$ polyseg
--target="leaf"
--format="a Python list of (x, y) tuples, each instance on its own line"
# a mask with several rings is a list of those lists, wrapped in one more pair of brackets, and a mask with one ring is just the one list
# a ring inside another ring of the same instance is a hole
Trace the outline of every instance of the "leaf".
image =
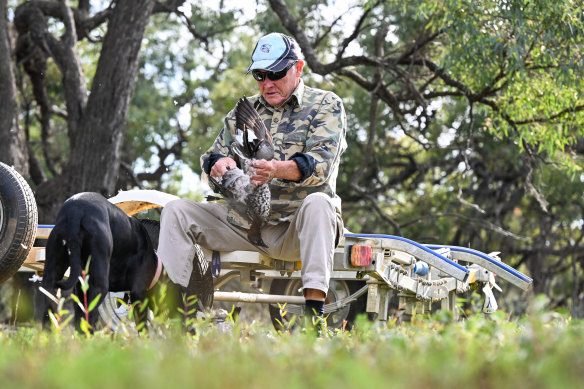
[(87, 309), (88, 312), (92, 312), (95, 307), (96, 307), (100, 300), (101, 296), (101, 294), (98, 294), (90, 303)]
[(59, 303), (58, 299), (49, 292), (44, 288), (41, 285), (38, 290), (44, 294), (56, 304), (60, 304)]
[(89, 277), (90, 276), (79, 276), (78, 278), (81, 285), (81, 288), (84, 293), (85, 293), (88, 291), (89, 287), (88, 281)]
[(49, 317), (53, 325), (56, 329), (59, 329), (59, 321), (55, 315), (52, 311), (48, 311)]
[(62, 328), (66, 327), (74, 318), (74, 315), (71, 314), (63, 316), (62, 320), (61, 325)]
[(83, 318), (80, 323), (80, 330), (87, 336), (91, 335), (92, 326), (88, 323), (88, 321)]
[(87, 313), (84, 306), (79, 299), (77, 295), (73, 294), (70, 295), (71, 299), (79, 306), (83, 313)]

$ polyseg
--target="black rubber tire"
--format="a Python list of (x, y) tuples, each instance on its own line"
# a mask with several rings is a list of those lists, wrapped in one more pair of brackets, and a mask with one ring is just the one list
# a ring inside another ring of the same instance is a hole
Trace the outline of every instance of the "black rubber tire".
[(26, 259), (34, 243), (38, 224), (37, 205), (31, 189), (24, 178), (12, 167), (0, 162), (0, 284), (15, 274)]
[[(341, 328), (343, 324), (343, 320), (346, 320), (345, 327), (346, 330), (351, 330), (357, 315), (366, 312), (367, 293), (366, 293), (349, 305), (348, 309), (343, 317), (335, 317), (329, 316), (327, 319), (327, 324), (329, 328)], [(298, 280), (288, 279), (274, 279), (271, 283), (269, 294), (282, 295), (290, 294), (289, 283), (298, 282)], [(277, 304), (269, 304), (269, 312), (272, 323), (276, 330), (281, 330), (281, 323), (282, 319), (280, 315), (280, 310)], [(353, 294), (366, 284), (362, 281), (330, 280), (332, 282), (344, 283), (349, 294)], [(297, 326), (300, 321), (297, 318), (294, 326)], [(332, 294), (329, 288), (329, 296)]]

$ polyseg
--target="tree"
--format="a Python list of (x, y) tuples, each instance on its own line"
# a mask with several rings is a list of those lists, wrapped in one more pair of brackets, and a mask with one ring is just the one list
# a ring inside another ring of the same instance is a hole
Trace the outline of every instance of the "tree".
[[(149, 144), (159, 150), (161, 160), (155, 171), (134, 173), (132, 165), (138, 157), (139, 148), (132, 154), (125, 145), (128, 113), (131, 99), (140, 67), (139, 56), (146, 30), (152, 15), (161, 15), (162, 26), (153, 29), (175, 31), (182, 25), (179, 35), (186, 31), (208, 51), (214, 49), (212, 39), (229, 32), (234, 24), (232, 12), (220, 13), (208, 16), (196, 13), (204, 6), (176, 0), (143, 2), (111, 1), (103, 7), (104, 2), (81, 0), (76, 7), (70, 7), (67, 1), (25, 1), (14, 9), (14, 22), (18, 35), (13, 58), (27, 77), (20, 73), (18, 78), (22, 110), (22, 133), (27, 134), (31, 165), (30, 169), (23, 167), (21, 171), (26, 176), (30, 176), (35, 188), (40, 221), (50, 222), (65, 199), (74, 193), (85, 191), (95, 191), (108, 195), (114, 194), (117, 189), (126, 189), (147, 180), (160, 183), (169, 166), (165, 160), (169, 156), (179, 157), (186, 143), (187, 129), (177, 129), (178, 138), (164, 144)], [(20, 151), (21, 159), (26, 159), (26, 147), (15, 147)], [(3, 65), (10, 65), (10, 56), (0, 59)], [(151, 131), (164, 133), (167, 129), (149, 127)], [(190, 7), (193, 11), (188, 17), (183, 10)], [(8, 24), (2, 24), (2, 31), (8, 31)], [(190, 99), (181, 98), (181, 104), (186, 104)], [(3, 7), (3, 23), (7, 10)], [(183, 93), (194, 91), (192, 86)], [(18, 101), (12, 96), (10, 102)]]
[[(7, 60), (0, 61), (0, 84), (4, 86), (0, 90), (0, 138), (4, 140), (0, 144), (0, 155), (5, 163), (12, 165), (19, 171), (27, 175), (29, 169), (27, 160), (28, 152), (22, 131), (20, 131), (18, 119), (18, 110), (13, 66), (11, 61)], [(6, 19), (2, 17), (0, 20), (0, 53), (12, 53), (9, 30)], [(0, 15), (5, 15), (7, 10), (7, 4), (6, 0), (0, 0)]]
[[(55, 214), (55, 208), (70, 194), (82, 191), (97, 191), (105, 194), (113, 192), (119, 165), (119, 153), (128, 106), (134, 86), (141, 42), (155, 2), (151, 1), (128, 1), (120, 2), (93, 16), (89, 16), (89, 1), (81, 1), (75, 11), (65, 2), (26, 2), (16, 8), (14, 22), (18, 32), (16, 54), (30, 77), (36, 100), (40, 107), (42, 132), (49, 132), (52, 108), (44, 82), (44, 74), (49, 58), (55, 62), (62, 76), (63, 92), (66, 111), (64, 115), (69, 143), (69, 155), (62, 172), (48, 181), (41, 182), (37, 188), (36, 197), (39, 208), (39, 219), (44, 220)], [(77, 51), (77, 42), (106, 20), (108, 24), (90, 93)], [(49, 30), (48, 18), (54, 18), (63, 24), (63, 34), (57, 39)]]

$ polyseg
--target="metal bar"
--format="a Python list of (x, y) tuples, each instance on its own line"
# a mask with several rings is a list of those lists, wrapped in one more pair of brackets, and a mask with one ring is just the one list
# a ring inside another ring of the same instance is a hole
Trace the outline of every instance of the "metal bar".
[(305, 304), (305, 300), (304, 297), (300, 296), (273, 295), (269, 294), (260, 294), (237, 292), (230, 292), (214, 291), (214, 301), (238, 302), (253, 303), (268, 303)]
[[(44, 262), (45, 260), (45, 247), (32, 247), (27, 256), (23, 264), (36, 264), (40, 262)], [(42, 263), (39, 265), (43, 265)]]
[(36, 238), (39, 239), (48, 239), (49, 235), (51, 231), (54, 227), (54, 225), (38, 225), (37, 229)]
[(415, 264), (416, 260), (413, 256), (401, 251), (391, 250), (391, 256), (390, 254), (389, 259), (400, 264), (407, 266), (411, 266)]
[[(257, 278), (274, 279), (292, 279), (301, 277), (301, 271), (294, 271), (290, 273), (276, 270), (267, 270), (259, 269), (258, 272)], [(357, 271), (353, 270), (339, 270), (332, 270), (330, 279), (336, 279), (353, 280), (357, 279)]]
[(430, 248), (437, 248), (448, 247), (451, 251), (452, 256), (458, 260), (474, 263), (496, 274), (507, 281), (523, 290), (528, 290), (533, 280), (529, 277), (516, 270), (512, 267), (496, 259), (491, 257), (486, 254), (476, 250), (462, 247), (454, 246), (426, 245)]
[[(305, 301), (304, 297), (300, 296), (274, 295), (268, 294), (260, 294), (237, 292), (230, 292), (214, 291), (214, 301), (238, 302), (253, 303), (273, 303), (304, 305)], [(338, 301), (325, 304), (324, 309), (325, 314), (338, 311), (356, 300), (365, 293), (367, 292), (368, 286), (366, 285), (354, 293)], [(291, 306), (287, 306), (286, 310), (292, 314), (298, 315), (302, 314), (302, 310), (297, 307)]]
[(240, 272), (238, 271), (231, 271), (227, 273), (214, 280), (213, 286), (216, 290), (228, 282), (232, 279), (233, 279), (240, 276)]

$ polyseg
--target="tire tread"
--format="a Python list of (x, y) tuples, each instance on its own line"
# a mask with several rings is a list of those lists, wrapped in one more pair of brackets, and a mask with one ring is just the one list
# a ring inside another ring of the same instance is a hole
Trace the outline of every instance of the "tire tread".
[[(0, 179), (16, 192), (16, 211), (15, 215), (16, 221), (16, 228), (13, 235), (4, 238), (0, 244), (0, 253), (6, 252), (0, 259), (0, 283), (2, 283), (15, 274), (24, 262), (33, 246), (36, 235), (38, 220), (37, 207), (33, 192), (24, 178), (13, 168), (5, 164), (0, 162)], [(4, 218), (8, 217), (7, 212), (4, 212)]]

